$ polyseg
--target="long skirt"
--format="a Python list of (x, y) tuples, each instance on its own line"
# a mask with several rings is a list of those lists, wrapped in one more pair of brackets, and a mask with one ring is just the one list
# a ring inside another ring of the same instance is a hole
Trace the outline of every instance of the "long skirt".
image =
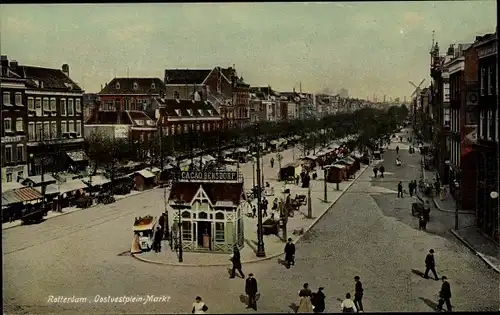
[(299, 306), (297, 312), (298, 313), (313, 313), (313, 309), (310, 297), (301, 297), (299, 302)]

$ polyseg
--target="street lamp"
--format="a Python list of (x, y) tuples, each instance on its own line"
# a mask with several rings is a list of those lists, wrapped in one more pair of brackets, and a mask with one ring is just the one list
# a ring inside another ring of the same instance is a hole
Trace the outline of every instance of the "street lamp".
[(182, 246), (183, 248), (182, 241), (182, 219), (181, 206), (184, 204), (183, 197), (182, 193), (177, 201), (176, 199), (176, 203), (178, 207), (178, 252), (179, 250), (178, 256), (178, 260), (181, 264), (183, 261), (183, 251)]
[[(262, 187), (259, 182), (257, 190), (258, 223), (257, 230), (257, 234), (258, 240), (256, 257), (265, 257), (265, 250), (263, 238), (262, 205), (261, 195), (262, 193)], [(261, 175), (260, 160), (260, 156), (259, 133), (259, 129), (257, 124), (255, 128), (257, 149), (256, 154), (257, 166), (256, 175), (259, 180)], [(262, 179), (262, 184), (264, 183), (264, 179)]]
[(253, 185), (252, 187), (254, 190), (256, 185), (255, 180), (255, 163), (256, 165), (255, 157), (252, 157), (252, 181)]
[(498, 197), (498, 192), (494, 191), (493, 190), (490, 194), (490, 198), (493, 199), (497, 199)]
[(455, 230), (458, 230), (459, 226), (459, 208), (458, 199), (457, 195), (459, 194), (459, 190), (460, 184), (457, 180), (454, 181), (455, 189)]

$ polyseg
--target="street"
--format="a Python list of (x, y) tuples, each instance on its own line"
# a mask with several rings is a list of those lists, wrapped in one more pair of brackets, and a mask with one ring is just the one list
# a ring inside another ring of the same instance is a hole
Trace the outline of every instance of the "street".
[[(314, 291), (320, 286), (325, 287), (327, 312), (340, 312), (339, 300), (354, 289), (353, 276), (360, 275), (365, 291), (364, 303), (366, 311), (432, 311), (431, 306), (437, 299), (440, 282), (423, 279), (417, 272), (424, 272), (424, 258), (430, 248), (435, 249), (438, 275), (446, 275), (451, 285), (452, 301), (456, 311), (493, 311), (498, 309), (498, 275), (456, 241), (446, 235), (433, 210), (427, 233), (417, 230), (417, 219), (411, 216), (410, 209), (412, 199), (407, 196), (401, 199), (396, 198), (396, 185), (399, 180), (403, 181), (406, 190), (409, 179), (418, 179), (418, 152), (410, 157), (403, 149), (400, 153), (404, 163), (400, 169), (394, 166), (394, 153), (389, 151), (384, 154), (385, 179), (374, 179), (371, 170), (364, 172), (314, 228), (297, 243), (297, 264), (288, 271), (275, 259), (242, 266), (245, 274), (253, 272), (258, 282), (260, 295), (258, 312), (292, 312), (291, 304), (298, 302), (297, 292), (306, 281)], [(160, 213), (163, 209), (163, 190), (155, 189), (148, 192), (121, 200), (111, 205), (92, 208), (48, 220), (39, 225), (23, 226), (5, 230), (3, 234), (4, 266), (4, 291), (5, 311), (9, 313), (182, 313), (191, 311), (191, 304), (196, 296), (201, 296), (209, 308), (210, 313), (255, 312), (246, 309), (240, 298), (244, 291), (244, 281), (240, 279), (229, 279), (227, 267), (171, 267), (143, 263), (125, 254), (130, 248), (133, 217), (150, 213)], [(117, 297), (125, 295), (140, 295), (171, 296), (169, 301), (142, 303), (93, 303), (95, 295)], [(49, 296), (88, 297), (86, 303), (47, 303)], [(274, 176), (278, 168), (272, 170), (265, 167), (265, 176)], [(251, 181), (251, 173), (245, 172), (246, 182)]]

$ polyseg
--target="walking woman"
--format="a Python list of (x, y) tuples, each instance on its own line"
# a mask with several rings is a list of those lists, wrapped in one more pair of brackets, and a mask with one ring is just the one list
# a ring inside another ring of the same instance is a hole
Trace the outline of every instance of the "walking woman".
[(312, 291), (311, 291), (308, 286), (308, 282), (303, 285), (303, 289), (299, 291), (299, 299), (300, 297), (299, 306), (297, 312), (298, 313), (313, 313), (313, 309), (311, 299), (312, 295)]

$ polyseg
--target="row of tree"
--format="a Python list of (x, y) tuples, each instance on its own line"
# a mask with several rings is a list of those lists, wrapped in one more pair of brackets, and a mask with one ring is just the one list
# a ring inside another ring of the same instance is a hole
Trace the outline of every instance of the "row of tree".
[(408, 116), (408, 109), (404, 106), (394, 106), (387, 109), (364, 108), (351, 113), (341, 113), (325, 117), (321, 119), (298, 120), (277, 122), (262, 122), (245, 128), (215, 131), (203, 133), (203, 136), (191, 131), (181, 135), (159, 137), (159, 133), (149, 141), (139, 142), (126, 139), (113, 139), (99, 133), (94, 133), (86, 139), (86, 150), (94, 170), (101, 168), (112, 170), (119, 164), (130, 161), (139, 161), (159, 165), (161, 159), (167, 156), (186, 157), (201, 150), (202, 151), (217, 156), (222, 150), (232, 147), (247, 146), (254, 145), (258, 129), (259, 142), (297, 135), (301, 136), (300, 145), (306, 152), (321, 144), (353, 134), (359, 134), (353, 146), (360, 148), (369, 148), (374, 149), (377, 145), (377, 140), (392, 133)]

